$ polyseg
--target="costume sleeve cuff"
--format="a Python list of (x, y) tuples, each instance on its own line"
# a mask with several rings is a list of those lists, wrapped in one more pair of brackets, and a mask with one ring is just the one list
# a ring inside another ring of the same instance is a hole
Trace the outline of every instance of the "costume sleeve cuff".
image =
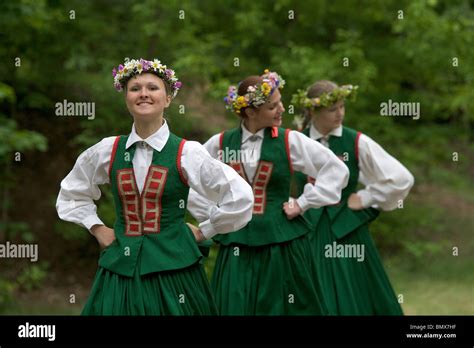
[(83, 220), (82, 223), (89, 231), (90, 232), (91, 227), (95, 225), (105, 225), (99, 218), (97, 215), (90, 215)]
[(199, 224), (199, 227), (202, 233), (206, 239), (209, 239), (215, 236), (215, 235), (219, 233), (216, 231), (215, 230), (210, 221), (210, 219), (207, 220)]
[(361, 203), (364, 208), (368, 208), (375, 204), (374, 199), (373, 201), (372, 194), (367, 190), (361, 190), (357, 192), (357, 195), (360, 197)]
[(301, 209), (302, 209), (302, 212), (305, 212), (309, 207), (309, 203), (304, 195), (301, 195), (296, 201)]

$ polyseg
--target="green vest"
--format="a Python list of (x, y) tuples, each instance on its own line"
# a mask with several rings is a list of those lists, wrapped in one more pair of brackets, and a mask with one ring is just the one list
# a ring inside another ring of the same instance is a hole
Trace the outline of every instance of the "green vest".
[(202, 256), (199, 250), (192, 232), (186, 224), (184, 219), (189, 188), (182, 175), (180, 162), (182, 148), (185, 141), (170, 132), (169, 138), (161, 152), (154, 150), (152, 159), (141, 195), (137, 187), (132, 163), (136, 143), (126, 150), (125, 146), (129, 136), (117, 137), (112, 156), (110, 168), (110, 179), (116, 212), (116, 220), (114, 226), (116, 240), (103, 251), (99, 260), (99, 265), (117, 274), (132, 277), (136, 268), (142, 275), (155, 272), (172, 270), (184, 268), (193, 264), (200, 260)]
[[(350, 174), (348, 184), (342, 191), (340, 203), (317, 209), (310, 209), (305, 212), (305, 216), (312, 224), (317, 225), (324, 208), (327, 211), (331, 220), (331, 229), (337, 238), (342, 238), (362, 225), (371, 221), (378, 216), (379, 211), (373, 208), (369, 208), (358, 211), (354, 211), (347, 206), (347, 201), (349, 196), (357, 191), (357, 187), (359, 176), (358, 153), (358, 139), (361, 133), (347, 127), (343, 127), (342, 137), (329, 136), (329, 147), (348, 167)], [(314, 182), (314, 179), (308, 177), (301, 173), (296, 173), (297, 191), (298, 195), (303, 192), (304, 185), (308, 182)], [(309, 137), (309, 127), (302, 132)]]
[(243, 165), (239, 159), (232, 160), (232, 154), (240, 154), (242, 138), (242, 131), (241, 127), (226, 131), (221, 134), (221, 160), (236, 170), (252, 187), (254, 195), (254, 203), (252, 220), (242, 229), (228, 234), (216, 236), (215, 240), (225, 245), (236, 243), (251, 246), (260, 246), (292, 240), (309, 232), (310, 226), (301, 215), (289, 221), (283, 209), (283, 204), (289, 200), (292, 172), (288, 141), (288, 130), (281, 128), (265, 128), (259, 163), (252, 184), (248, 179)]

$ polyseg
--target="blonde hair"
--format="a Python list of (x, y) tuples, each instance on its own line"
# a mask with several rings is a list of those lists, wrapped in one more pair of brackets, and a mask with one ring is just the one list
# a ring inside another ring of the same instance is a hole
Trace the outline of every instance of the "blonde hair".
[[(307, 97), (312, 99), (320, 96), (324, 93), (328, 93), (339, 87), (335, 82), (327, 80), (319, 80), (309, 87), (307, 91)], [(304, 130), (308, 125), (311, 120), (312, 114), (311, 116), (311, 111), (308, 107), (303, 110), (304, 121), (303, 126)]]

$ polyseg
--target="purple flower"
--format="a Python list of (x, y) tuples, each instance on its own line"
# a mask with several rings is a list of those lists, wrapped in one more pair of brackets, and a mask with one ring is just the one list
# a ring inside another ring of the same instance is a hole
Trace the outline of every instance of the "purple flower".
[(178, 80), (175, 84), (175, 88), (179, 88), (178, 89), (182, 87), (182, 83), (179, 81)]
[(165, 74), (168, 78), (173, 76), (173, 71), (170, 69), (166, 69), (165, 72)]
[(116, 69), (115, 67), (112, 71), (112, 74), (114, 78), (115, 78), (117, 71), (116, 73)]
[(145, 70), (145, 71), (150, 69), (151, 65), (152, 62), (150, 61), (145, 60), (141, 59), (140, 60), (142, 64), (143, 70)]
[(124, 69), (124, 67), (121, 63), (118, 68), (119, 68), (119, 72), (120, 71)]

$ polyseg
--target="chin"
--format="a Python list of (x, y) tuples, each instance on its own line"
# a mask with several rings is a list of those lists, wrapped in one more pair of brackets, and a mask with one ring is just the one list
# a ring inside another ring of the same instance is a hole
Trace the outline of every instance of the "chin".
[(282, 124), (282, 120), (278, 120), (280, 121), (274, 121), (272, 126), (275, 127), (280, 127)]

